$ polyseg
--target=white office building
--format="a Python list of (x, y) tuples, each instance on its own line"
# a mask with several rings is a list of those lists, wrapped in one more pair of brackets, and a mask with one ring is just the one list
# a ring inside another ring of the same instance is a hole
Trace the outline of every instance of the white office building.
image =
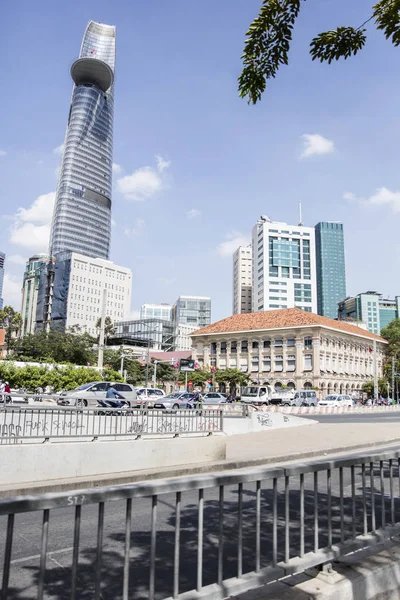
[(53, 267), (54, 272), (51, 278), (51, 285), (48, 284), (49, 277), (43, 279), (43, 285), (39, 284), (37, 314), (37, 329), (43, 328), (56, 327), (64, 330), (74, 326), (79, 326), (81, 330), (92, 335), (97, 335), (96, 323), (101, 316), (104, 299), (104, 290), (106, 290), (106, 301), (105, 314), (114, 322), (123, 320), (129, 317), (131, 302), (132, 276), (131, 270), (117, 265), (110, 261), (99, 258), (94, 258), (73, 252), (59, 254)]
[(185, 323), (175, 323), (175, 350), (180, 351), (190, 351), (192, 348), (192, 341), (191, 334), (195, 331), (199, 329), (198, 325), (193, 325)]
[(166, 320), (172, 320), (172, 305), (164, 303), (159, 304), (142, 304), (140, 311), (140, 319), (155, 318)]
[(317, 295), (315, 245), (315, 228), (301, 225), (292, 226), (282, 222), (274, 222), (263, 215), (252, 229), (252, 249), (253, 261), (252, 284), (253, 291), (252, 298), (252, 312), (265, 311), (271, 309), (283, 309), (296, 307), (309, 312), (317, 313)]
[(252, 313), (252, 249), (251, 244), (247, 246), (240, 246), (233, 255), (233, 314)]

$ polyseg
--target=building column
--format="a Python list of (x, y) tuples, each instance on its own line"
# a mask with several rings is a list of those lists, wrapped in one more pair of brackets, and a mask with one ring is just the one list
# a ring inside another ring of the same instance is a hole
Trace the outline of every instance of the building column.
[(312, 365), (313, 369), (312, 370), (312, 374), (313, 378), (319, 378), (321, 373), (320, 364), (320, 338), (319, 336), (312, 339), (312, 359), (313, 363)]
[(295, 347), (296, 363), (296, 369), (294, 375), (296, 383), (296, 387), (299, 388), (301, 387), (300, 382), (303, 378), (304, 374), (303, 369), (303, 338), (296, 337)]

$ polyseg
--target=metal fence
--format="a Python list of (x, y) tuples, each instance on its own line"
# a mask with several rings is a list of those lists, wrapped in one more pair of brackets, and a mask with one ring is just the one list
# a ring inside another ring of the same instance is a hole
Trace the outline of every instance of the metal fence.
[[(113, 487), (0, 500), (0, 543), (4, 548), (1, 600), (19, 597), (23, 587), (24, 598), (35, 597), (40, 600), (49, 597), (76, 599), (103, 598), (196, 599), (220, 599), (331, 561), (350, 552), (372, 545), (399, 532), (400, 451), (384, 450), (370, 455), (355, 453), (339, 460), (316, 461), (275, 468), (255, 468), (212, 475), (184, 477)], [(29, 547), (26, 540), (31, 540), (34, 547)], [(41, 548), (35, 557), (35, 547)]]
[(128, 409), (124, 410), (99, 408), (95, 409), (18, 407), (8, 405), (0, 410), (0, 444), (41, 441), (60, 441), (95, 440), (103, 438), (126, 438), (150, 436), (209, 435), (213, 433), (219, 433), (223, 431), (223, 410), (193, 409), (181, 409), (174, 411), (168, 411), (156, 409)]

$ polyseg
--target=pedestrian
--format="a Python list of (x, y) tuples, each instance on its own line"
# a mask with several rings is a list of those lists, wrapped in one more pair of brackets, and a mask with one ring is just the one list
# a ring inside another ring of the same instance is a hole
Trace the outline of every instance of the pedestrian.
[(11, 402), (11, 389), (9, 385), (8, 381), (5, 382), (3, 393), (4, 393), (3, 399), (4, 397), (4, 403)]

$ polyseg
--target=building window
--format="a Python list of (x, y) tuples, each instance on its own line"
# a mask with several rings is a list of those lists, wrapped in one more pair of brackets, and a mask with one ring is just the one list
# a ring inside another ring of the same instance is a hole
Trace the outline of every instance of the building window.
[(271, 370), (271, 358), (267, 356), (264, 356), (263, 358), (262, 367), (262, 371), (265, 372), (270, 372)]
[(226, 342), (221, 342), (220, 347), (220, 353), (222, 354), (226, 354), (227, 350), (227, 346)]
[(216, 343), (214, 342), (213, 341), (210, 345), (210, 354), (216, 354)]
[(294, 355), (292, 356), (288, 356), (287, 359), (287, 366), (286, 370), (290, 372), (294, 372), (296, 368), (296, 360)]
[(258, 349), (259, 345), (259, 342), (255, 340), (256, 341), (252, 341), (252, 349)]
[(251, 362), (251, 372), (257, 372), (258, 374), (259, 368), (259, 361), (258, 357), (252, 357)]
[(283, 371), (283, 356), (275, 356), (274, 369), (274, 371)]
[(283, 339), (281, 338), (275, 338), (274, 341), (274, 346), (277, 347), (282, 347), (283, 345)]
[(248, 352), (248, 341), (246, 340), (241, 342), (241, 352)]
[(290, 347), (294, 347), (295, 345), (295, 338), (288, 338), (287, 341), (287, 346)]
[(236, 353), (237, 351), (237, 343), (238, 342), (235, 341), (231, 342), (230, 350), (232, 353)]
[(312, 338), (310, 337), (305, 337), (304, 340), (304, 347), (307, 349), (312, 347)]
[(312, 355), (310, 354), (306, 354), (304, 357), (304, 371), (312, 371), (313, 366), (312, 365)]
[(263, 343), (263, 348), (266, 349), (270, 348), (271, 346), (271, 340), (264, 340)]
[(246, 359), (241, 359), (240, 362), (240, 371), (243, 372), (247, 372), (248, 370), (248, 363)]

